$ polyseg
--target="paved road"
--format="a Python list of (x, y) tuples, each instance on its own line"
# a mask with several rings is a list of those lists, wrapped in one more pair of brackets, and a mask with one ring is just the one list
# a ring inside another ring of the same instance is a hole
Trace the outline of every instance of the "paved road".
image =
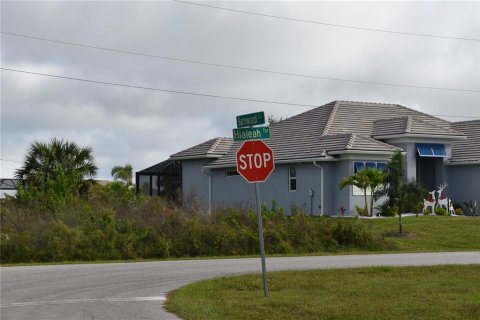
[[(107, 319), (111, 320), (134, 319), (178, 319), (161, 308), (167, 292), (191, 282), (222, 275), (237, 273), (261, 272), (260, 259), (223, 259), (221, 260), (200, 260), (133, 263), (97, 264), (16, 267), (1, 268), (1, 302), (0, 315), (2, 320), (19, 319), (51, 320), (62, 319)], [(267, 258), (267, 267), (268, 271), (292, 269), (342, 268), (365, 266), (392, 266), (454, 264), (480, 264), (480, 252), (456, 253), (389, 254), (282, 258)]]

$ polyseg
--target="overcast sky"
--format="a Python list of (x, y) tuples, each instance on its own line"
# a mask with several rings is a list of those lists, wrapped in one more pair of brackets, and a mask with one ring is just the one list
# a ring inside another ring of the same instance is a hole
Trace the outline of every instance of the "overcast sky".
[[(431, 90), (344, 82), (223, 68), (80, 47), (1, 34), (1, 66), (5, 68), (99, 81), (179, 91), (318, 106), (334, 100), (349, 100), (400, 104), (429, 114), (480, 117), (480, 2), (201, 2), (208, 5), (303, 20), (365, 28), (473, 39), (477, 41), (414, 36), (323, 25), (227, 11), (171, 1), (137, 2), (13, 2), (1, 1), (1, 31), (81, 44), (181, 59), (307, 75), (363, 81), (472, 90), (476, 91)], [(259, 111), (279, 117), (287, 117), (309, 110), (310, 107), (254, 102), (169, 93), (59, 79), (1, 70), (1, 158), (22, 162), (29, 145), (35, 140), (47, 142), (54, 136), (92, 147), (99, 171), (98, 178), (109, 179), (112, 166), (132, 163), (135, 172), (167, 159), (169, 155), (215, 137), (231, 137), (236, 115)], [(451, 121), (472, 120), (468, 118), (441, 117)]]

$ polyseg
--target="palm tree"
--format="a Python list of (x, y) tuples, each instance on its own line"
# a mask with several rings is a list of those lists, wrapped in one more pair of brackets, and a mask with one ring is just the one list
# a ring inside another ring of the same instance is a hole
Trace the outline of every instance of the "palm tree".
[(123, 181), (128, 185), (126, 186), (130, 186), (134, 183), (132, 183), (133, 175), (133, 168), (131, 164), (128, 163), (124, 166), (116, 166), (112, 168), (111, 173), (111, 174), (115, 181), (119, 180)]
[(367, 191), (369, 184), (368, 178), (366, 174), (365, 175), (364, 170), (361, 170), (356, 173), (355, 173), (348, 178), (343, 179), (340, 184), (340, 190), (349, 185), (352, 185), (357, 187), (363, 191), (364, 195), (365, 204), (364, 208), (365, 212), (368, 212), (367, 201)]
[(384, 172), (378, 169), (374, 168), (366, 168), (362, 170), (365, 175), (367, 176), (368, 182), (368, 188), (370, 191), (370, 216), (373, 216), (373, 209), (374, 199), (379, 189), (383, 186), (384, 182), (384, 176), (385, 176)]
[(23, 166), (15, 172), (16, 178), (23, 180), (26, 185), (39, 188), (41, 190), (47, 190), (49, 181), (57, 179), (60, 174), (63, 176), (75, 176), (82, 181), (87, 177), (93, 178), (96, 174), (97, 170), (92, 153), (91, 147), (80, 147), (73, 142), (65, 141), (54, 138), (48, 143), (34, 141), (31, 145), (27, 153)]
[[(346, 186), (351, 185), (355, 186), (362, 190), (364, 195), (365, 204), (364, 208), (365, 212), (369, 212), (370, 217), (373, 215), (373, 206), (374, 198), (380, 187), (383, 186), (384, 177), (384, 173), (382, 171), (375, 168), (365, 168), (355, 173), (348, 178), (342, 180), (340, 184), (340, 189), (342, 189)], [(367, 192), (368, 190), (370, 194), (370, 211), (368, 211)]]

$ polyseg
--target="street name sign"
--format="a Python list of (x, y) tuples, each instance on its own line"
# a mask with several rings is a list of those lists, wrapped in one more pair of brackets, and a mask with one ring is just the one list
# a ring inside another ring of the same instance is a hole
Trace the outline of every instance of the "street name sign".
[(269, 139), (270, 137), (270, 132), (269, 127), (255, 127), (253, 128), (243, 128), (233, 129), (233, 140), (235, 141), (239, 141), (256, 140)]
[(236, 154), (237, 168), (238, 173), (250, 183), (261, 182), (266, 181), (268, 177), (275, 168), (273, 151), (261, 140), (257, 140), (253, 141), (245, 141)]
[(265, 124), (265, 117), (264, 112), (258, 112), (256, 113), (247, 114), (243, 115), (240, 115), (236, 117), (237, 123), (237, 128), (248, 127)]

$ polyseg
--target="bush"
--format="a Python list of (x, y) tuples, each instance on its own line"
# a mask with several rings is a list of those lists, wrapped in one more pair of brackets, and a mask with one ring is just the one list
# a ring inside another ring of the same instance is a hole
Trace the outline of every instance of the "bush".
[(437, 215), (441, 215), (443, 216), (447, 215), (447, 210), (445, 208), (441, 207), (437, 207), (435, 210), (435, 214)]
[[(43, 261), (90, 260), (108, 260), (150, 258), (243, 255), (259, 254), (259, 247), (257, 214), (253, 211), (228, 208), (209, 214), (199, 211), (181, 208), (158, 197), (135, 197), (119, 183), (108, 187), (92, 186), (89, 193), (82, 197), (64, 197), (61, 203), (50, 206), (52, 199), (39, 199), (45, 195), (29, 190), (18, 197), (2, 201), (1, 229), (1, 263)], [(323, 217), (312, 217), (300, 212), (287, 217), (282, 210), (272, 203), (271, 209), (262, 204), (262, 213), (264, 224), (265, 247), (268, 254), (314, 253), (326, 250), (333, 251), (343, 247), (352, 247), (373, 249), (381, 245), (381, 239), (374, 239), (371, 232), (363, 225), (351, 219), (334, 219)]]
[(367, 216), (369, 215), (368, 210), (363, 207), (359, 207), (357, 204), (355, 207), (356, 213), (360, 216)]
[(480, 216), (480, 205), (476, 202), (478, 201), (470, 201), (468, 202), (464, 202), (463, 205), (464, 205), (463, 208), (464, 215), (471, 216)]
[(387, 202), (383, 204), (376, 207), (376, 208), (381, 216), (388, 217), (392, 217), (396, 215), (398, 210), (389, 206), (388, 202)]

